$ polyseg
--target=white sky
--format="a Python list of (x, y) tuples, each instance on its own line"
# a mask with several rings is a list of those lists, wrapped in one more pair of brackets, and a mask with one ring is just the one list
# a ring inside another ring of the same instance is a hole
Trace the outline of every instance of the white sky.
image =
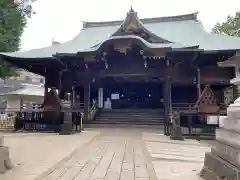
[(138, 16), (141, 18), (168, 16), (185, 14), (199, 11), (198, 19), (201, 20), (206, 30), (210, 31), (217, 21), (221, 22), (225, 20), (229, 14), (234, 15), (236, 11), (240, 10), (240, 0), (161, 0), (106, 0), (38, 0), (33, 7), (36, 14), (29, 20), (28, 25), (22, 37), (22, 49), (25, 50), (44, 47), (52, 44), (51, 43), (52, 39), (62, 42), (66, 41), (74, 37), (82, 28), (82, 21), (98, 21), (119, 20), (123, 20), (132, 5), (134, 10), (138, 12)]

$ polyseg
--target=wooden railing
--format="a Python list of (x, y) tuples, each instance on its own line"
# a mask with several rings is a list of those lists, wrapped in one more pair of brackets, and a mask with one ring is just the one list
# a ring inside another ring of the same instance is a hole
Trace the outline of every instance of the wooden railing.
[[(66, 102), (62, 102), (63, 105), (61, 109), (57, 110), (56, 109), (48, 110), (41, 108), (29, 109), (23, 108), (25, 109), (10, 109), (6, 110), (4, 109), (0, 109), (0, 131), (9, 130), (11, 127), (11, 130), (18, 130), (43, 131), (54, 131), (56, 132), (61, 131), (61, 125), (63, 124), (63, 120), (62, 118), (64, 113), (71, 113), (72, 119), (72, 123), (74, 124), (78, 124), (78, 126), (81, 119), (82, 121), (82, 118), (84, 110), (83, 103), (79, 105), (76, 107), (71, 107), (70, 103)], [(97, 104), (95, 103), (94, 102), (89, 110), (89, 112), (88, 116), (90, 121), (94, 119), (98, 110)]]
[(179, 111), (180, 115), (180, 125), (182, 129), (182, 133), (185, 135), (202, 135), (206, 136), (207, 135), (214, 136), (215, 134), (215, 129), (219, 127), (219, 124), (208, 124), (207, 121), (208, 116), (218, 116), (225, 115), (227, 106), (222, 103), (218, 104), (220, 105), (220, 111), (215, 113), (216, 114), (208, 114), (200, 113), (196, 110), (198, 109), (193, 108), (195, 103), (178, 103), (174, 102), (176, 103), (172, 103), (173, 111)]
[(172, 105), (172, 109), (175, 110), (175, 109), (182, 110), (187, 110), (191, 109), (194, 105), (196, 103), (192, 103), (178, 102), (173, 102)]
[[(44, 117), (45, 113), (43, 110), (37, 110), (33, 111), (20, 111), (16, 112), (15, 127), (16, 130), (20, 130), (20, 129), (24, 130), (37, 131), (50, 131), (59, 132), (61, 128), (61, 120), (59, 117), (60, 114), (57, 114), (56, 116), (56, 112), (52, 111), (47, 111), (48, 114), (45, 116)], [(49, 114), (53, 114), (53, 116), (49, 116)]]

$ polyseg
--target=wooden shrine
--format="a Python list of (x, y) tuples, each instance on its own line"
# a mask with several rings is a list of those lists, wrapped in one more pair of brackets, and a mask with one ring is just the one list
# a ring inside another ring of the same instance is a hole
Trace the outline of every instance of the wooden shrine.
[(219, 104), (214, 94), (209, 85), (206, 85), (199, 98), (197, 102), (196, 103), (193, 108), (196, 109), (197, 109), (198, 112), (202, 114), (215, 114), (219, 112), (220, 108)]

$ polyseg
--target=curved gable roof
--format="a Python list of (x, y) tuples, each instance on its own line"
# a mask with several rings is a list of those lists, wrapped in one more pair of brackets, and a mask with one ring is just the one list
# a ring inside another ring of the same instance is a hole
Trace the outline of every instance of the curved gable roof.
[(111, 36), (120, 36), (131, 35), (135, 35), (139, 36), (145, 40), (146, 40), (151, 43), (173, 43), (163, 38), (159, 37), (147, 29), (138, 17), (137, 12), (134, 11), (131, 6), (131, 8), (129, 12), (128, 12), (126, 17), (125, 19), (119, 27)]

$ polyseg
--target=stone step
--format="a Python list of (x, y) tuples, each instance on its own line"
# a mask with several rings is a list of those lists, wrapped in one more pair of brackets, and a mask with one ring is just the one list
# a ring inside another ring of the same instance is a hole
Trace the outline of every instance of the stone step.
[(153, 116), (164, 116), (164, 114), (159, 114), (161, 113), (157, 114), (153, 114), (149, 113), (144, 114), (140, 113), (128, 113), (130, 114), (126, 113), (108, 113), (100, 112), (99, 114), (102, 116), (125, 116), (123, 117), (130, 116), (140, 116), (144, 117)]
[(240, 149), (232, 146), (230, 146), (224, 143), (217, 141), (215, 141), (213, 146), (212, 147), (211, 151), (212, 153), (213, 154), (220, 157), (225, 160), (229, 162), (240, 169)]
[(109, 124), (88, 124), (84, 125), (84, 127), (89, 128), (141, 128), (154, 129), (158, 129), (162, 130), (162, 134), (163, 132), (164, 126), (160, 124), (158, 125), (154, 125), (138, 124), (111, 124), (107, 123)]
[(107, 115), (114, 115), (118, 114), (125, 115), (137, 115), (135, 114), (142, 115), (150, 115), (148, 114), (153, 115), (164, 115), (164, 113), (159, 113), (161, 112), (157, 113), (145, 112), (146, 113), (140, 112), (133, 112), (129, 113), (125, 112), (101, 112), (101, 111), (99, 112)]
[(163, 124), (165, 122), (163, 121), (149, 121), (151, 120), (145, 121), (128, 121), (114, 120), (98, 120), (98, 119), (94, 121), (91, 122), (100, 123), (143, 123), (147, 124), (152, 123), (159, 124), (159, 123)]
[(152, 119), (164, 119), (164, 117), (162, 116), (154, 117), (156, 116), (152, 117), (153, 116), (146, 117), (142, 117), (138, 116), (140, 117), (134, 116), (135, 117), (131, 116), (125, 116), (127, 117), (121, 116), (99, 116), (96, 118), (103, 119), (123, 119), (121, 120), (130, 119), (128, 120), (132, 119), (135, 120), (136, 119), (140, 119), (138, 120), (145, 119), (143, 120), (147, 119), (151, 120)]
[(99, 119), (105, 120), (103, 119), (109, 120), (113, 120), (113, 119), (126, 121), (131, 120), (164, 120), (164, 117), (121, 117), (117, 116), (115, 117), (111, 117), (99, 116), (101, 117), (97, 117), (97, 119), (101, 120)]
[(164, 109), (101, 109), (102, 112), (125, 112), (129, 113), (134, 112), (164, 112)]
[(221, 129), (216, 129), (216, 139), (219, 141), (229, 145), (240, 149), (240, 133), (236, 132), (233, 131), (228, 129), (220, 128)]
[(219, 180), (217, 179), (226, 180), (240, 180), (240, 171), (234, 166), (221, 158), (217, 156), (212, 153), (207, 153), (205, 154), (204, 167), (201, 173), (201, 175), (207, 180), (215, 180), (213, 179)]
[(137, 118), (125, 117), (126, 118), (122, 117), (100, 117), (102, 116), (96, 118), (97, 121), (124, 121), (122, 122), (129, 121), (135, 121), (133, 122), (138, 121), (164, 121), (164, 118), (162, 117), (150, 117), (146, 118), (138, 117), (140, 118), (135, 117)]
[(129, 122), (125, 121), (127, 122), (119, 121), (93, 121), (89, 123), (92, 124), (137, 124), (142, 125), (140, 124), (145, 125), (156, 125), (160, 124), (158, 125), (162, 125), (165, 123), (163, 122), (150, 122), (152, 121), (144, 122), (136, 122), (138, 121), (134, 122), (130, 121)]
[(163, 125), (164, 123), (164, 114), (162, 113), (158, 110), (145, 110), (141, 111), (141, 109), (134, 110), (124, 109), (125, 110), (120, 109), (117, 110), (102, 110), (97, 116), (95, 121), (90, 122), (90, 124), (119, 124), (132, 125), (130, 124), (139, 125)]

